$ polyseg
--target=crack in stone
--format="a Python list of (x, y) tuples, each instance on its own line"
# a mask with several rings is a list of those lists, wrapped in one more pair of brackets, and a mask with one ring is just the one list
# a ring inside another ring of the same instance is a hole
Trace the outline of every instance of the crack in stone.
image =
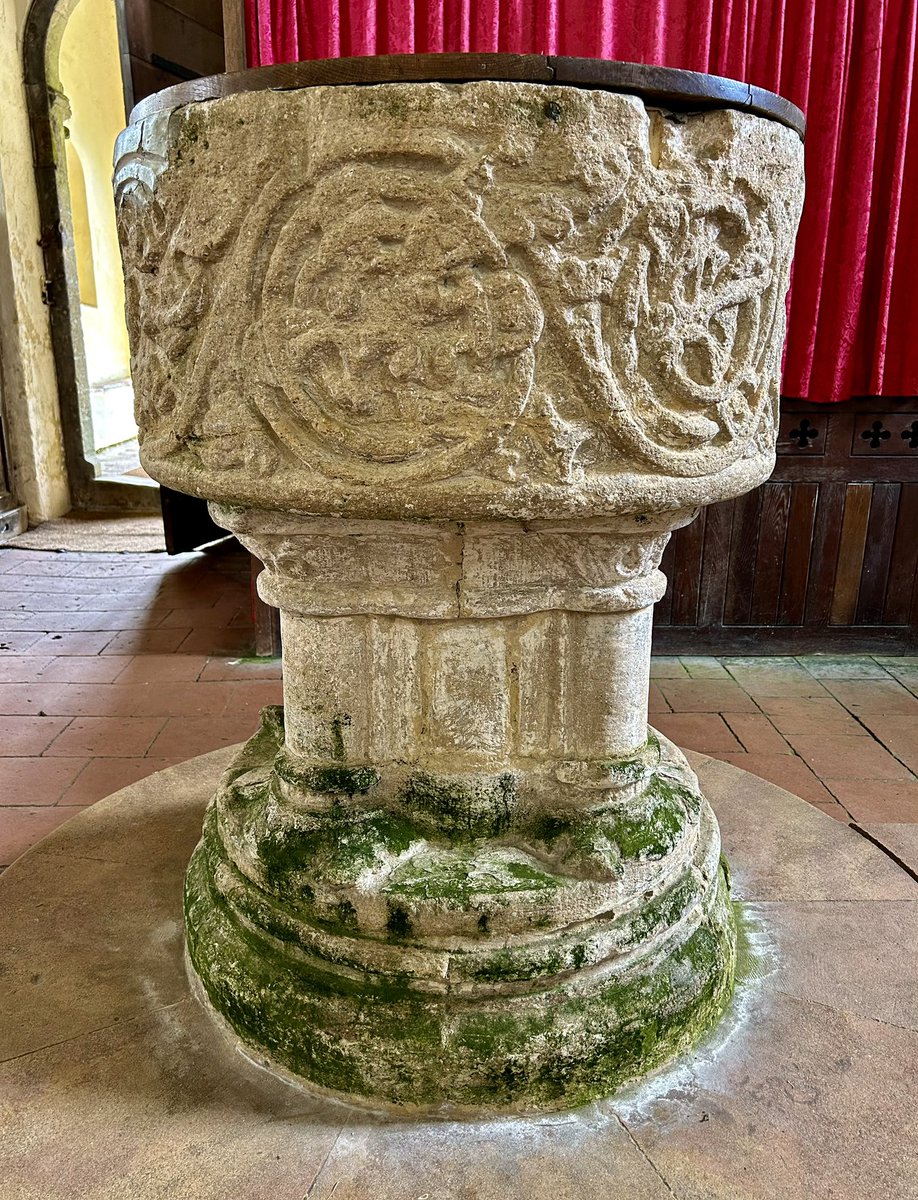
[(880, 840), (858, 824), (853, 820), (849, 827), (863, 838), (877, 847), (909, 877), (918, 882), (918, 872), (908, 864), (897, 854), (884, 844)]
[(670, 1196), (674, 1197), (674, 1200), (679, 1200), (677, 1194), (659, 1169), (638, 1141), (625, 1121), (617, 1112), (613, 1112), (615, 1119), (619, 1124), (632, 1144), (663, 1185)]
[(91, 1037), (119, 1026), (131, 1024), (143, 1018), (167, 1011), (187, 1002), (189, 997), (185, 996), (179, 1000), (153, 1008), (143, 1009), (129, 1016), (120, 1018), (103, 1026), (80, 1032), (54, 1042), (47, 1043), (15, 1055), (0, 1059), (0, 1066), (33, 1056), (54, 1048), (78, 1041), (84, 1038)]
[(774, 987), (770, 989), (777, 995), (783, 995), (787, 998), (800, 1003), (855, 1020), (861, 1020), (873, 1022), (885, 1028), (918, 1036), (918, 1029), (907, 1025), (900, 1025), (880, 1018), (865, 1012), (855, 1011), (846, 1007), (834, 1007), (830, 1004), (791, 992), (779, 987)]
[[(301, 1200), (308, 1200), (312, 1195), (325, 1168), (336, 1148), (343, 1134), (348, 1127), (352, 1118), (349, 1114), (337, 1132), (333, 1141)], [(337, 1187), (337, 1180), (332, 1190), (333, 1192)]]

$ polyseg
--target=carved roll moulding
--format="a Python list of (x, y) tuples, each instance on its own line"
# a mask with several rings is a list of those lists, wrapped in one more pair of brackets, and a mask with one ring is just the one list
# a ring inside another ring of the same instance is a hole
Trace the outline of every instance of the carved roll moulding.
[(282, 613), (285, 710), (270, 710), (219, 786), (187, 876), (186, 925), (191, 965), (209, 1002), (243, 1041), (275, 1065), (339, 1094), (402, 1104), (552, 1108), (602, 1095), (688, 1046), (718, 1018), (733, 988), (734, 934), (716, 823), (681, 752), (646, 726), (651, 612), (665, 585), (657, 566), (669, 535), (705, 504), (748, 491), (772, 471), (787, 278), (802, 196), (802, 139), (779, 118), (727, 107), (671, 112), (665, 101), (596, 88), (493, 79), (220, 91), (218, 98), (149, 106), (118, 140), (115, 175), (143, 463), (164, 484), (211, 500), (213, 515), (266, 563), (259, 590)]

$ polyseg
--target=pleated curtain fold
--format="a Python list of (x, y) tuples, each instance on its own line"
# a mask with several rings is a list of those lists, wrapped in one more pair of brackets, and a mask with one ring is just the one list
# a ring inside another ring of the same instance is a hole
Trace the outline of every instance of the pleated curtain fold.
[(783, 390), (787, 396), (834, 402), (855, 395), (912, 395), (918, 393), (918, 102), (915, 98), (918, 0), (462, 0), (245, 0), (249, 65), (255, 66), (309, 59), (372, 54), (472, 51), (561, 54), (658, 64), (735, 77), (781, 93), (807, 113), (807, 197), (797, 247), (791, 295)]

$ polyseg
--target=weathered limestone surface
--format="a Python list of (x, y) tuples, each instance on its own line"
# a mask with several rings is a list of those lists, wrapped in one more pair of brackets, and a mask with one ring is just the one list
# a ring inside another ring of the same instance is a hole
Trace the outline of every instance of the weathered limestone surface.
[(657, 566), (669, 535), (704, 503), (742, 493), (771, 472), (787, 278), (802, 194), (802, 147), (796, 134), (771, 120), (726, 110), (674, 117), (624, 95), (534, 84), (483, 82), (317, 88), (230, 96), (165, 112), (130, 127), (119, 140), (116, 177), (144, 464), (160, 481), (211, 500), (213, 513), (265, 562), (259, 590), (283, 615), (285, 710), (269, 710), (215, 796), (186, 881), (186, 927), (191, 960), (210, 1000), (244, 1039), (293, 1072), (335, 1092), (402, 1103), (552, 1108), (607, 1092), (687, 1045), (717, 1018), (732, 990), (735, 946), (716, 823), (682, 754), (646, 726), (651, 610), (666, 584)]

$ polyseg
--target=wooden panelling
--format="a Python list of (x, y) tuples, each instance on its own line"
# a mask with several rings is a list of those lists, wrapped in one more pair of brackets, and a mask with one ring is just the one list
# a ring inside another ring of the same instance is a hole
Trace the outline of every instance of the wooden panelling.
[(222, 0), (125, 0), (125, 19), (135, 103), (163, 88), (182, 81), (224, 71), (223, 17)]
[(810, 576), (808, 584), (805, 620), (807, 624), (817, 627), (827, 625), (832, 605), (845, 502), (846, 484), (834, 482), (819, 482), (816, 515), (810, 557)]
[(900, 499), (901, 483), (873, 483), (862, 570), (858, 593), (855, 623), (861, 625), (880, 623), (883, 619), (896, 522)]
[(702, 625), (720, 624), (723, 619), (726, 585), (733, 520), (733, 502), (714, 504), (705, 510), (705, 523), (698, 616), (698, 623)]
[(918, 401), (914, 398), (862, 398), (829, 407), (788, 400), (782, 409), (777, 465), (772, 479), (750, 494), (706, 510), (703, 534), (696, 532), (700, 522), (676, 533), (661, 565), (672, 585), (655, 613), (655, 646), (660, 652), (795, 653), (816, 650), (866, 650), (906, 654), (918, 648), (918, 585)]
[(830, 625), (848, 625), (853, 623), (856, 607), (865, 549), (867, 526), (873, 485), (866, 483), (853, 483), (846, 490), (843, 520), (830, 617)]
[(755, 571), (750, 610), (750, 621), (755, 624), (772, 624), (776, 622), (784, 564), (788, 519), (791, 500), (792, 485), (781, 483), (769, 483), (764, 485), (760, 528), (756, 552)]
[(679, 582), (673, 591), (671, 623), (675, 625), (696, 625), (698, 621), (699, 594), (702, 571), (702, 558), (706, 515), (703, 510), (693, 522), (679, 531), (679, 536), (675, 543), (674, 577)]
[(788, 519), (788, 529), (776, 623), (782, 625), (803, 624), (809, 577), (817, 499), (819, 489), (816, 483), (811, 484), (785, 485), (790, 490), (790, 503)]
[(918, 584), (915, 577), (918, 572), (918, 483), (902, 484), (893, 540), (883, 620), (886, 624), (907, 624), (911, 617), (914, 596), (918, 596)]
[(724, 613), (724, 623), (731, 625), (748, 623), (750, 618), (754, 575), (764, 489), (760, 488), (741, 497), (734, 502), (729, 569), (727, 574)]

